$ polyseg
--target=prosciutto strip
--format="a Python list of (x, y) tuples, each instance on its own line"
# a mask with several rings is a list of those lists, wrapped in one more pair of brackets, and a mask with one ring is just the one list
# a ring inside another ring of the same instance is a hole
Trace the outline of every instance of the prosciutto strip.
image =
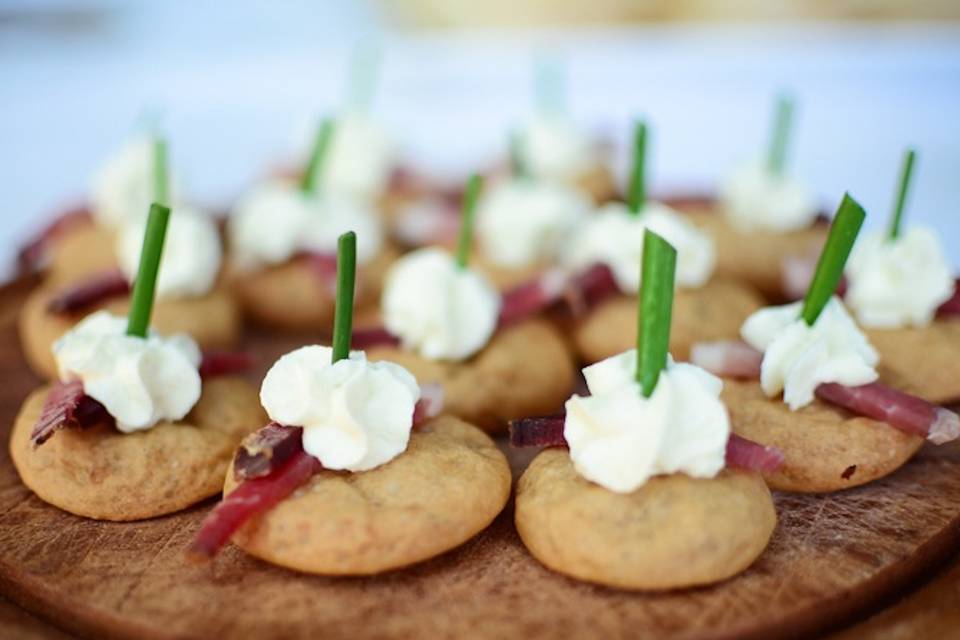
[(607, 299), (616, 295), (619, 291), (612, 270), (605, 264), (597, 263), (569, 280), (564, 296), (573, 314), (579, 315), (588, 311)]
[(201, 378), (208, 378), (245, 372), (250, 370), (254, 363), (254, 359), (249, 353), (243, 352), (213, 351), (205, 351), (202, 355), (202, 359), (198, 370)]
[(59, 216), (42, 229), (36, 236), (20, 249), (18, 256), (18, 262), (21, 269), (26, 272), (38, 270), (42, 267), (51, 246), (58, 238), (72, 229), (92, 222), (92, 216), (87, 206), (79, 206), (68, 210)]
[[(888, 387), (878, 382), (864, 385), (850, 387), (834, 383), (823, 383), (816, 388), (815, 394), (820, 400), (838, 406), (858, 415), (884, 422), (902, 431), (926, 437), (937, 445), (960, 437), (960, 415), (917, 397)], [(695, 345), (691, 352), (691, 362), (717, 375), (746, 378), (759, 378), (761, 354), (748, 345), (732, 341), (724, 342), (702, 343)]]
[(316, 458), (306, 453), (301, 446), (280, 466), (267, 475), (243, 481), (212, 510), (204, 520), (189, 550), (190, 555), (199, 559), (211, 559), (237, 530), (249, 519), (272, 508), (303, 485), (321, 469), (321, 464)]
[(517, 286), (503, 294), (498, 322), (500, 327), (507, 326), (541, 312), (561, 300), (568, 288), (569, 282), (565, 273), (560, 270), (548, 270), (535, 279)]
[(275, 422), (271, 423), (246, 437), (237, 450), (234, 460), (234, 477), (238, 482), (267, 476), (290, 459), (293, 455), (302, 450), (302, 428), (285, 426)]
[(960, 279), (956, 279), (955, 288), (952, 297), (942, 304), (937, 311), (937, 315), (940, 316), (960, 315)]
[[(818, 260), (818, 256), (786, 256), (782, 262), (781, 269), (783, 293), (787, 300), (799, 300), (804, 297), (815, 272)], [(846, 292), (848, 285), (846, 277), (842, 276), (836, 290), (836, 295), (843, 297)]]
[[(510, 421), (510, 445), (516, 447), (539, 446), (549, 447), (558, 446), (568, 446), (564, 437), (564, 415), (529, 418)], [(726, 448), (725, 461), (728, 466), (759, 472), (775, 472), (784, 461), (783, 453), (774, 447), (768, 447), (731, 433)]]
[(461, 223), (459, 213), (459, 197), (454, 199), (441, 194), (424, 197), (404, 207), (398, 214), (394, 225), (393, 234), (401, 244), (412, 247), (439, 244), (446, 244), (455, 240)]
[(301, 252), (298, 256), (306, 263), (317, 277), (319, 281), (324, 287), (329, 289), (331, 293), (335, 293), (336, 288), (337, 268), (337, 260), (335, 254), (331, 254), (315, 252)]
[(96, 274), (81, 282), (63, 289), (48, 302), (47, 309), (50, 313), (61, 314), (77, 312), (83, 310), (112, 298), (129, 294), (130, 290), (130, 284), (119, 269)]
[(31, 433), (31, 441), (35, 447), (43, 444), (59, 430), (70, 428), (85, 429), (112, 419), (102, 404), (86, 395), (80, 380), (67, 383), (58, 383), (52, 387), (47, 397), (40, 416)]
[(421, 385), (420, 392), (420, 398), (415, 406), (413, 416), (413, 426), (415, 427), (423, 422), (439, 415), (443, 408), (444, 404), (444, 391), (441, 385), (433, 383)]
[(390, 333), (386, 328), (380, 327), (372, 327), (368, 328), (355, 329), (352, 333), (351, 340), (352, 348), (363, 350), (379, 346), (388, 346), (399, 347), (401, 343), (400, 338)]

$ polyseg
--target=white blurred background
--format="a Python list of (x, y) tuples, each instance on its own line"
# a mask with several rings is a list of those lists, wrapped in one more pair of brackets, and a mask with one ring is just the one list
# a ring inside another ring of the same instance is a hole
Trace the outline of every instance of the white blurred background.
[[(621, 143), (634, 116), (647, 116), (653, 128), (652, 177), (654, 190), (711, 189), (736, 163), (763, 152), (774, 93), (789, 88), (800, 102), (789, 166), (812, 183), (829, 209), (847, 189), (865, 204), (873, 225), (883, 224), (889, 212), (903, 147), (915, 144), (919, 153), (908, 218), (934, 225), (944, 233), (955, 264), (960, 261), (960, 219), (960, 22), (949, 20), (784, 19), (784, 15), (739, 15), (735, 22), (705, 11), (638, 22), (564, 13), (561, 26), (549, 26), (543, 15), (522, 15), (533, 27), (438, 28), (424, 25), (465, 22), (462, 4), (415, 1), (152, 2), (109, 0), (0, 0), (0, 171), (3, 201), (0, 235), (0, 276), (12, 274), (12, 257), (20, 241), (64, 205), (83, 199), (92, 172), (106, 155), (147, 120), (159, 118), (170, 137), (172, 157), (193, 195), (211, 205), (225, 205), (266, 168), (297, 150), (319, 115), (342, 105), (347, 63), (357, 44), (382, 48), (385, 58), (374, 110), (390, 125), (414, 164), (450, 177), (464, 174), (504, 152), (507, 130), (530, 113), (533, 59), (542, 51), (556, 52), (566, 61), (571, 110), (579, 120)], [(783, 9), (790, 16), (790, 1), (759, 4)], [(445, 8), (454, 15), (421, 13), (431, 6)], [(489, 10), (482, 18), (487, 26), (501, 19)], [(533, 2), (537, 9), (549, 12), (549, 3)]]

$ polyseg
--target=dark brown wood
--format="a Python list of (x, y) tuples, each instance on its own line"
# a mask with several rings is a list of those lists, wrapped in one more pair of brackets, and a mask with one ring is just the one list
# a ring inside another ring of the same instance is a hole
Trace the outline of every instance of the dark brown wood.
[[(19, 481), (5, 448), (0, 453), (0, 592), (18, 605), (71, 631), (95, 638), (238, 638), (575, 637), (744, 638), (796, 637), (823, 631), (870, 612), (950, 554), (960, 537), (960, 446), (925, 449), (917, 459), (891, 477), (869, 486), (830, 496), (777, 496), (780, 522), (768, 551), (749, 571), (720, 585), (688, 591), (650, 595), (619, 592), (575, 582), (546, 570), (528, 555), (516, 535), (510, 507), (491, 527), (458, 550), (415, 567), (375, 578), (331, 579), (300, 575), (256, 561), (230, 546), (209, 566), (188, 564), (182, 556), (210, 503), (174, 515), (140, 523), (103, 523), (70, 516), (40, 502)], [(6, 440), (14, 412), (37, 381), (24, 371), (12, 323), (24, 288), (0, 291), (0, 438)], [(279, 353), (310, 340), (310, 336), (269, 339), (253, 336), (251, 344), (259, 358), (259, 375)], [(511, 460), (517, 473), (531, 456), (525, 451)]]

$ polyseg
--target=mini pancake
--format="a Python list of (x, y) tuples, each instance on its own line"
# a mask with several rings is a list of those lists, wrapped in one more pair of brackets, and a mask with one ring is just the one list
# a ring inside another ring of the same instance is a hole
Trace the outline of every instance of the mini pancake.
[[(186, 333), (194, 338), (201, 348), (214, 349), (231, 347), (239, 341), (242, 333), (242, 319), (240, 309), (234, 297), (223, 288), (218, 288), (201, 297), (158, 300), (153, 307), (151, 327), (163, 334)], [(51, 349), (53, 343), (82, 319), (97, 310), (106, 309), (117, 314), (126, 315), (130, 301), (129, 296), (120, 297), (75, 314), (56, 314), (48, 311), (47, 306), (55, 291), (52, 287), (44, 286), (30, 294), (20, 314), (18, 326), (23, 353), (31, 369), (44, 378), (51, 379), (56, 376), (56, 365)]]
[(470, 263), (471, 267), (486, 276), (497, 290), (504, 292), (537, 279), (541, 275), (548, 269), (547, 265), (539, 263), (517, 267), (510, 267), (499, 265), (484, 255), (482, 251), (475, 251), (471, 254)]
[[(688, 360), (691, 347), (695, 342), (738, 338), (740, 327), (748, 316), (763, 305), (763, 300), (751, 289), (733, 280), (715, 277), (702, 287), (695, 289), (676, 289), (671, 325), (670, 352), (677, 360)], [(621, 295), (601, 303), (574, 326), (572, 335), (575, 348), (584, 362), (594, 363), (635, 347), (637, 331), (637, 297)]]
[[(273, 328), (291, 331), (304, 330), (325, 331), (332, 325), (334, 310), (333, 286), (325, 284), (305, 260), (295, 259), (285, 263), (249, 273), (234, 269), (231, 278), (232, 286), (247, 316), (259, 324)], [(368, 263), (357, 267), (356, 284), (356, 305), (359, 309), (376, 303), (379, 299), (383, 279), (388, 268), (399, 255), (395, 249), (384, 249)]]
[(831, 492), (864, 484), (888, 475), (907, 462), (923, 446), (924, 438), (905, 433), (882, 422), (860, 417), (817, 400), (794, 413), (780, 398), (766, 398), (757, 381), (736, 381), (725, 378), (722, 398), (729, 411), (732, 428), (737, 434), (761, 444), (780, 448), (786, 459), (777, 472), (765, 476), (770, 487), (776, 490), (807, 493)]
[[(510, 494), (511, 476), (507, 460), (487, 434), (453, 416), (441, 416), (413, 430), (407, 450), (389, 463), (370, 471), (354, 473), (320, 471), (305, 485), (269, 511), (250, 520), (233, 536), (234, 543), (251, 555), (294, 570), (325, 575), (363, 575), (379, 573), (423, 561), (457, 547), (487, 527), (502, 510)], [(237, 486), (231, 470), (224, 485), (225, 496)]]
[(485, 348), (471, 359), (463, 362), (434, 361), (395, 347), (374, 347), (366, 351), (369, 360), (392, 360), (412, 373), (421, 384), (439, 383), (444, 389), (444, 412), (457, 416), (489, 432), (503, 432), (508, 420), (524, 416), (550, 414), (561, 410), (574, 385), (576, 373), (571, 355), (557, 329), (547, 321), (533, 319), (499, 330)]
[(745, 570), (765, 549), (776, 525), (776, 515), (770, 492), (759, 474), (727, 469), (712, 479), (697, 479), (681, 474), (654, 477), (631, 494), (614, 493), (579, 476), (566, 449), (546, 449), (533, 460), (517, 484), (515, 518), (517, 529), (530, 553), (550, 569), (578, 579), (622, 589), (661, 590), (690, 587), (718, 582)]
[(685, 211), (691, 221), (706, 232), (714, 239), (717, 250), (717, 262), (716, 275), (745, 281), (754, 287), (770, 300), (779, 301), (783, 299), (783, 278), (782, 265), (785, 257), (808, 258), (818, 256), (829, 232), (829, 225), (817, 223), (807, 229), (785, 232), (763, 231), (741, 232), (734, 229), (718, 210), (697, 210)]
[(936, 320), (926, 328), (880, 329), (865, 329), (869, 340), (880, 354), (879, 374), (882, 380), (891, 387), (938, 404), (945, 404), (960, 400), (960, 318), (952, 317)]
[(163, 422), (148, 430), (124, 435), (108, 424), (85, 430), (61, 430), (41, 446), (34, 448), (29, 436), (40, 414), (50, 387), (44, 386), (29, 396), (16, 419), (11, 436), (10, 453), (22, 481), (44, 501), (73, 514), (101, 520), (124, 521), (150, 518), (178, 511), (218, 493), (237, 444), (247, 434), (263, 426), (267, 419), (260, 406), (257, 389), (239, 378), (224, 377), (204, 381), (202, 398), (182, 422)]
[(117, 268), (117, 261), (115, 256), (116, 236), (109, 228), (91, 222), (70, 229), (57, 238), (53, 246), (47, 280), (50, 285), (57, 286), (71, 285), (82, 281), (92, 275)]
[(592, 198), (595, 203), (602, 204), (618, 198), (618, 191), (615, 179), (609, 168), (602, 163), (598, 163), (591, 169), (574, 180), (574, 185)]

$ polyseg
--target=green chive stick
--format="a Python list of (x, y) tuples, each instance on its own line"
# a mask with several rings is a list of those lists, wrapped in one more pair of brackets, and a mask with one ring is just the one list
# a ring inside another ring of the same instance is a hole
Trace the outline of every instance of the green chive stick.
[(332, 341), (332, 363), (348, 358), (351, 344), (356, 266), (356, 234), (351, 231), (341, 235), (338, 240), (337, 265), (337, 282), (335, 304), (335, 314)]
[(845, 193), (831, 225), (828, 237), (817, 264), (815, 272), (803, 302), (801, 316), (808, 326), (812, 326), (836, 290), (842, 276), (846, 262), (865, 218), (865, 212), (861, 205), (847, 193)]
[(323, 167), (335, 129), (335, 124), (332, 118), (328, 117), (323, 119), (317, 132), (314, 145), (312, 149), (308, 164), (302, 177), (300, 187), (302, 192), (307, 195), (312, 195), (316, 193), (322, 175)]
[(904, 155), (899, 184), (893, 211), (888, 232), (888, 238), (891, 240), (896, 239), (900, 233), (902, 216), (910, 184), (916, 154), (914, 148), (908, 148)]
[(660, 373), (667, 365), (674, 290), (676, 249), (660, 236), (647, 229), (644, 233), (640, 294), (638, 298), (638, 318), (636, 378), (641, 387), (644, 397), (650, 397), (656, 387)]
[(635, 123), (633, 145), (633, 161), (628, 188), (628, 206), (631, 213), (638, 214), (646, 204), (646, 153), (647, 127), (644, 121), (639, 120)]
[(167, 143), (164, 138), (158, 136), (153, 139), (153, 156), (154, 202), (165, 205), (169, 205), (169, 189), (168, 152)]
[(787, 150), (792, 124), (795, 107), (795, 103), (792, 97), (782, 93), (777, 99), (772, 133), (767, 160), (767, 169), (773, 175), (779, 177), (783, 175)]
[(134, 283), (128, 320), (127, 335), (145, 338), (148, 332), (154, 299), (155, 287), (160, 265), (170, 212), (170, 208), (154, 202), (150, 207), (137, 275)]
[(456, 263), (460, 269), (464, 269), (468, 266), (471, 249), (476, 205), (482, 188), (483, 181), (481, 175), (475, 174), (470, 177), (464, 197), (461, 226), (460, 230), (456, 255)]

